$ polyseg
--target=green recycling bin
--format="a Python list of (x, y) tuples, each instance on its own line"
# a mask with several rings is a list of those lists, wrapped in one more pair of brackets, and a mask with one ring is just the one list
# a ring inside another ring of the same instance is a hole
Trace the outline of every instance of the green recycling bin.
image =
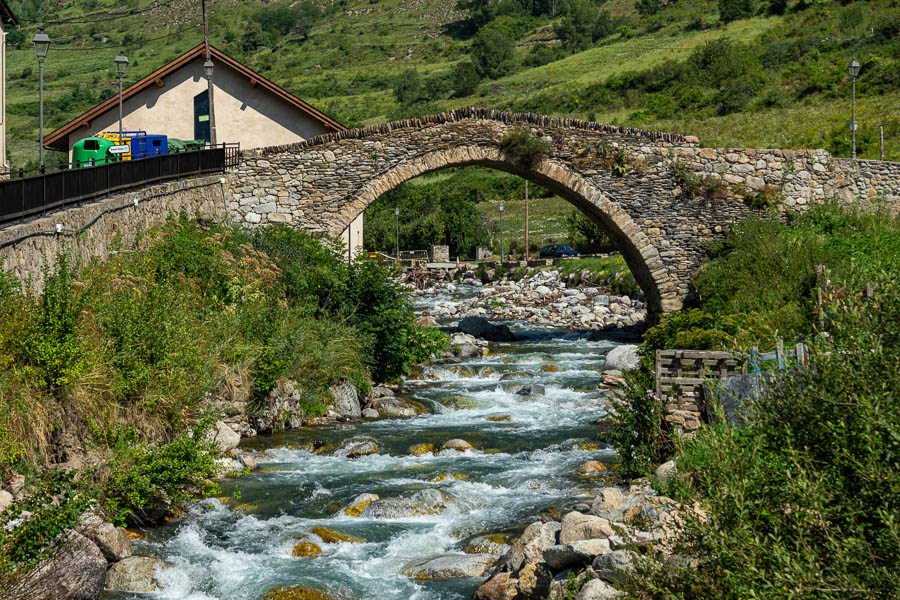
[(76, 168), (87, 167), (115, 162), (118, 160), (114, 154), (109, 152), (109, 149), (116, 145), (113, 141), (104, 138), (96, 137), (90, 137), (78, 141), (74, 144), (72, 158), (74, 164)]

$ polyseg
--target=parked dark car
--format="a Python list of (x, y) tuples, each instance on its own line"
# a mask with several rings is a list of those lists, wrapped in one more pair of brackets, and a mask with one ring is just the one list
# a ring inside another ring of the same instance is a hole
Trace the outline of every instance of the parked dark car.
[(580, 256), (580, 253), (574, 250), (571, 246), (562, 244), (551, 244), (543, 247), (540, 252), (540, 257), (545, 258), (557, 258), (576, 257)]

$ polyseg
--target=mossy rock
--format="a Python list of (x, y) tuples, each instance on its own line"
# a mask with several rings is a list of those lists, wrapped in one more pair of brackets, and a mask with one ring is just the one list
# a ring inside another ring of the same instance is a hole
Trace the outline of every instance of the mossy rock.
[(311, 542), (304, 541), (297, 544), (292, 550), (292, 556), (300, 558), (313, 556), (321, 554), (322, 552), (321, 548), (317, 545)]
[(334, 596), (329, 595), (322, 591), (298, 586), (299, 587), (284, 587), (274, 588), (267, 591), (261, 596), (260, 600), (336, 600)]
[(440, 399), (439, 402), (444, 406), (456, 410), (462, 410), (473, 409), (477, 407), (477, 404), (474, 399), (469, 398), (462, 396), (450, 396)]
[(346, 516), (357, 517), (361, 516), (362, 512), (373, 502), (380, 500), (380, 496), (375, 494), (367, 493), (359, 496), (343, 511)]
[(546, 364), (548, 365), (543, 365), (540, 367), (540, 371), (548, 373), (554, 373), (559, 372), (559, 367), (555, 365), (551, 364)]
[(493, 368), (491, 367), (485, 367), (479, 371), (479, 376), (482, 377), (487, 377), (491, 375), (495, 372)]
[(596, 451), (600, 449), (599, 445), (595, 442), (591, 441), (589, 442), (583, 442), (578, 446), (578, 450), (583, 451)]
[(503, 415), (501, 416), (489, 416), (485, 419), (492, 422), (511, 422), (511, 415)]
[(339, 543), (343, 542), (352, 543), (365, 543), (365, 540), (359, 537), (344, 533), (331, 529), (323, 527), (316, 527), (312, 529), (312, 533), (318, 536), (325, 543)]
[(420, 456), (432, 453), (436, 450), (433, 444), (420, 443), (411, 446), (407, 449), (409, 454), (415, 456)]
[(458, 372), (458, 373), (461, 377), (465, 377), (470, 378), (475, 376), (475, 372), (468, 368), (461, 368)]
[(429, 482), (438, 483), (443, 481), (450, 477), (457, 480), (467, 480), (469, 475), (445, 472), (429, 480)]

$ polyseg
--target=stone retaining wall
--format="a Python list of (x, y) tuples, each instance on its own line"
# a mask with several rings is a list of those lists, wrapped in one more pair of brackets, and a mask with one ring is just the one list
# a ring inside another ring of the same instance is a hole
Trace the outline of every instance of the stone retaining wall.
[[(43, 272), (45, 267), (52, 267), (59, 252), (68, 252), (83, 266), (121, 249), (131, 248), (139, 232), (164, 224), (167, 218), (183, 213), (190, 217), (204, 216), (224, 222), (225, 213), (220, 176), (182, 180), (109, 196), (101, 200), (49, 213), (47, 216), (8, 226), (0, 231), (0, 260), (4, 271), (10, 272), (24, 285), (30, 284), (38, 291), (43, 289)], [(56, 233), (57, 224), (62, 224), (62, 233)]]

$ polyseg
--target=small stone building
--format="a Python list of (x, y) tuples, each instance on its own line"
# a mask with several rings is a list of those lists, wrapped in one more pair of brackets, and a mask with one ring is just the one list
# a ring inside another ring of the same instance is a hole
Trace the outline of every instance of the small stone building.
[[(210, 142), (211, 122), (214, 118), (217, 143), (240, 143), (241, 150), (294, 143), (322, 134), (346, 130), (345, 126), (214, 47), (210, 47), (211, 59), (214, 65), (213, 82), (213, 99), (214, 111), (210, 111), (208, 85), (203, 66), (206, 59), (204, 45), (200, 44), (124, 89), (123, 94), (123, 130), (162, 134), (183, 140), (202, 139)], [(72, 148), (77, 141), (105, 131), (118, 131), (118, 93), (45, 136), (45, 147), (68, 152), (71, 160)], [(354, 254), (362, 247), (362, 215), (345, 230), (342, 236)]]

